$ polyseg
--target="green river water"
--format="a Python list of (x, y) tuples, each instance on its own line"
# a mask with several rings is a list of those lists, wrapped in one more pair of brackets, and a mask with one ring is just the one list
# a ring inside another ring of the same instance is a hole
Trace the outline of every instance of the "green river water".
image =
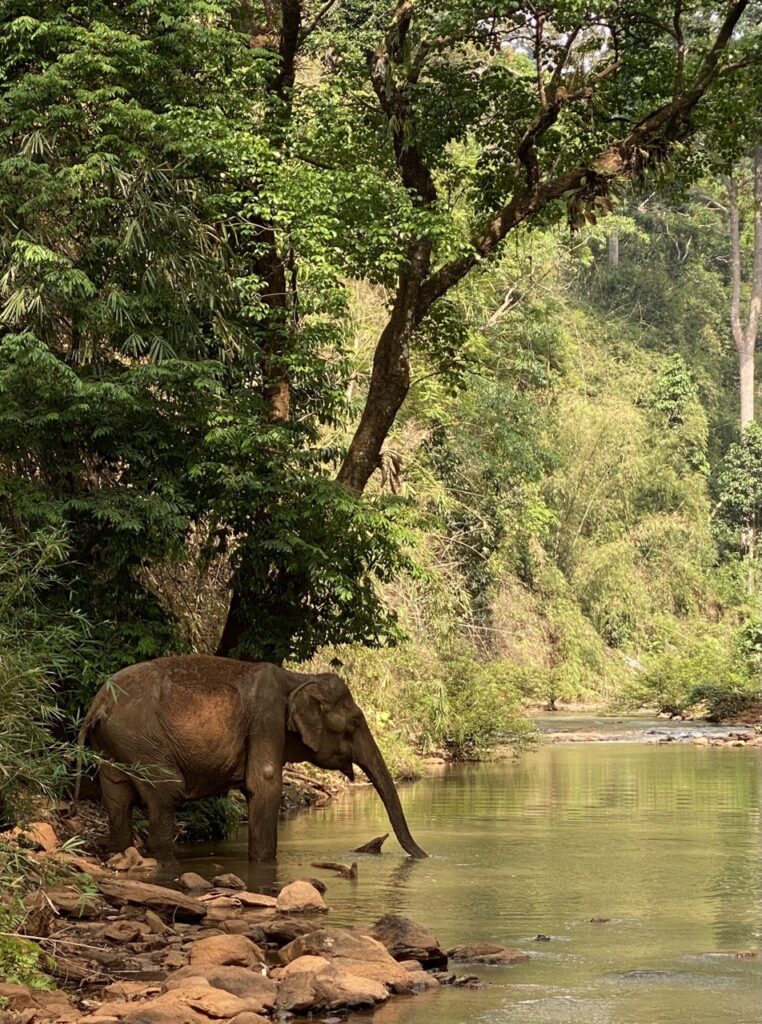
[[(463, 968), (489, 983), (483, 991), (445, 988), (413, 998), (394, 998), (373, 1016), (374, 1024), (680, 1024), (759, 1024), (762, 1020), (762, 958), (736, 958), (737, 951), (757, 949), (762, 935), (761, 748), (696, 747), (689, 744), (592, 743), (546, 746), (515, 761), (451, 767), (435, 777), (399, 788), (413, 836), (431, 855), (427, 861), (412, 861), (390, 837), (381, 856), (351, 856), (350, 849), (389, 829), (382, 806), (372, 789), (359, 787), (324, 809), (300, 813), (281, 824), (277, 879), (320, 875), (327, 882), (328, 924), (370, 923), (385, 912), (407, 915), (431, 928), (444, 946), (475, 940), (494, 941), (531, 952), (531, 960), (508, 968)], [(210, 848), (185, 847), (184, 867), (210, 875), (213, 862), (246, 877), (245, 837)], [(311, 860), (359, 860), (359, 878), (355, 883), (309, 867)], [(552, 937), (550, 942), (533, 941), (538, 932)], [(249, 874), (252, 886), (266, 876)], [(611, 919), (606, 923), (589, 923), (595, 917)]]

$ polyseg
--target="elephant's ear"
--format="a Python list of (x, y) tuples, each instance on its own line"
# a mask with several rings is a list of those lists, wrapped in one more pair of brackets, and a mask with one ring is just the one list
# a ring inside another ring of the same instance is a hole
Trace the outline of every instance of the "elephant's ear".
[(288, 709), (287, 726), (288, 730), (299, 734), (303, 742), (315, 752), (320, 748), (324, 725), (323, 718), (323, 712), (317, 693), (317, 680), (300, 685), (288, 698)]

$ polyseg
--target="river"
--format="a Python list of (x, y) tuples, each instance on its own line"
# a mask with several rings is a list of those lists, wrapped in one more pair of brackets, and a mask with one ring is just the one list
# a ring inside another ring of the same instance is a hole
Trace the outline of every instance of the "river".
[[(300, 813), (281, 823), (278, 879), (321, 875), (328, 885), (329, 922), (366, 925), (388, 911), (407, 915), (431, 928), (444, 946), (475, 940), (493, 941), (529, 951), (532, 959), (509, 968), (469, 968), (489, 984), (483, 991), (445, 988), (411, 999), (395, 999), (375, 1013), (374, 1024), (651, 1024), (758, 1024), (762, 1019), (761, 958), (734, 955), (758, 948), (762, 934), (762, 846), (760, 748), (697, 747), (687, 744), (595, 743), (545, 746), (514, 761), (458, 766), (399, 789), (414, 837), (432, 856), (423, 862), (406, 858), (392, 837), (381, 856), (351, 856), (351, 849), (388, 829), (383, 809), (373, 790), (358, 787), (326, 808)], [(184, 867), (210, 875), (211, 861), (246, 878), (245, 837), (215, 847), (184, 848)], [(311, 860), (359, 861), (359, 879), (353, 882), (309, 867)], [(537, 934), (550, 936), (550, 942), (534, 941)]]

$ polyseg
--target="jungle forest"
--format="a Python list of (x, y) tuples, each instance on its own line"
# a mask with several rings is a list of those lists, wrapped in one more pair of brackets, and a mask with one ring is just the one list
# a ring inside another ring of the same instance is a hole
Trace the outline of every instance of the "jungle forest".
[(5, 1024), (254, 1024), (303, 1018), (414, 1024), (688, 1024), (750, 1024), (762, 1004), (762, 818), (762, 398), (762, 7), (757, 0), (103, 0), (0, 0), (0, 1023)]

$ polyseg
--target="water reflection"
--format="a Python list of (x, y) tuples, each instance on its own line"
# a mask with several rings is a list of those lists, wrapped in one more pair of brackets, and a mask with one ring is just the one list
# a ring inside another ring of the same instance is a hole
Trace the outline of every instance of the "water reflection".
[[(528, 948), (533, 958), (521, 966), (478, 970), (491, 983), (484, 992), (445, 990), (408, 1000), (398, 1000), (376, 1013), (375, 1024), (447, 1024), (459, 1022), (574, 1024), (710, 1024), (752, 1024), (762, 1019), (761, 959), (734, 959), (732, 952), (758, 946), (761, 935), (760, 750), (624, 744), (548, 746), (516, 763), (464, 766), (400, 790), (413, 835), (433, 856), (422, 862), (405, 857), (391, 837), (382, 856), (351, 854), (354, 847), (388, 829), (383, 809), (373, 790), (359, 790), (324, 810), (295, 816), (281, 825), (281, 863), (266, 872), (269, 881), (321, 874), (328, 885), (328, 900), (335, 923), (368, 923), (386, 911), (406, 914), (431, 926), (444, 945), (480, 939)], [(212, 860), (246, 876), (245, 836), (215, 848)], [(309, 867), (311, 860), (359, 861), (359, 881), (355, 884)], [(186, 851), (190, 867), (210, 875), (210, 850)], [(550, 944), (531, 941), (538, 932), (552, 936)], [(250, 881), (264, 880), (263, 868), (253, 868)], [(589, 923), (594, 916), (611, 919), (605, 924)]]

